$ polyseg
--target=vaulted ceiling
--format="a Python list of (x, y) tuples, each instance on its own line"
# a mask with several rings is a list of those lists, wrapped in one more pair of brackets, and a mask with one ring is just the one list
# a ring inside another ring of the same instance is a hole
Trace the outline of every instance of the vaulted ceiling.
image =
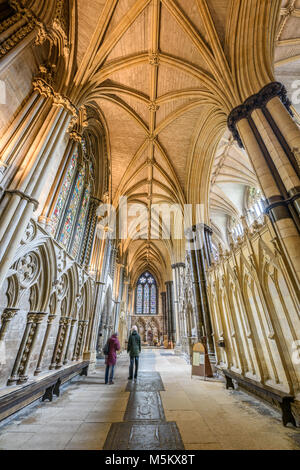
[[(120, 196), (127, 196), (130, 203), (140, 203), (150, 211), (153, 204), (165, 202), (182, 205), (191, 202), (203, 203), (211, 209), (206, 220), (216, 214), (226, 217), (239, 212), (225, 185), (256, 186), (256, 179), (248, 158), (235, 145), (226, 130), (226, 114), (245, 97), (242, 84), (234, 97), (230, 87), (234, 74), (228, 65), (229, 50), (235, 40), (232, 34), (238, 0), (78, 0), (77, 13), (78, 18), (77, 73), (74, 82), (74, 94), (78, 100), (100, 108), (108, 132), (111, 163), (111, 198), (117, 207)], [(129, 266), (135, 278), (145, 269), (151, 269), (161, 282), (171, 274), (167, 272), (171, 262), (181, 261), (184, 251), (184, 244), (176, 242), (151, 240), (151, 224), (141, 223), (143, 240), (125, 240), (121, 248), (128, 257)], [(300, 67), (300, 0), (284, 0), (277, 29), (275, 59), (278, 77), (290, 87)], [(216, 100), (224, 103), (223, 110), (217, 111), (214, 104)], [(272, 0), (276, 11), (277, 0)]]

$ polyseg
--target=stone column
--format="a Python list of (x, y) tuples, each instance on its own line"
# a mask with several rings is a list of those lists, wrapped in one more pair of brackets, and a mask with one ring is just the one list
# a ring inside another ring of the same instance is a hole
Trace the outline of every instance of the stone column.
[(215, 357), (215, 352), (213, 338), (212, 326), (210, 313), (210, 309), (208, 299), (207, 287), (206, 272), (206, 260), (210, 261), (209, 260), (208, 255), (208, 248), (206, 245), (206, 239), (204, 230), (202, 226), (198, 226), (194, 228), (196, 233), (197, 239), (197, 250), (195, 251), (196, 265), (197, 271), (198, 283), (200, 294), (200, 304), (202, 312), (202, 316), (204, 325), (204, 329), (198, 337), (206, 337), (206, 340), (208, 352), (212, 359)]
[(96, 239), (94, 245), (92, 257), (92, 266), (94, 267), (96, 274), (96, 290), (90, 329), (88, 339), (88, 348), (90, 352), (90, 358), (94, 357), (95, 362), (98, 348), (102, 346), (99, 345), (99, 335), (102, 328), (103, 320), (101, 317), (101, 312), (102, 300), (106, 277), (106, 271), (108, 252), (108, 234), (107, 230), (99, 225), (98, 228), (100, 233)]
[(300, 244), (299, 240), (300, 226), (299, 214), (300, 210), (300, 178), (299, 163), (297, 159), (297, 150), (300, 146), (300, 131), (291, 116), (290, 103), (284, 86), (276, 81), (264, 87), (259, 93), (250, 97), (240, 106), (232, 111), (228, 118), (228, 127), (241, 147), (244, 146), (249, 156), (266, 199), (266, 211), (274, 227), (284, 257), (295, 286), (299, 289), (300, 271)]
[(196, 251), (194, 248), (190, 248), (189, 252), (189, 256), (191, 269), (191, 275), (193, 287), (194, 298), (195, 302), (197, 325), (197, 335), (200, 339), (203, 335), (204, 324), (203, 311), (201, 303), (201, 293), (200, 288), (197, 268)]
[(171, 340), (174, 345), (175, 343), (175, 339), (176, 329), (174, 314), (174, 302), (173, 285), (173, 281), (169, 281), (165, 283), (166, 285), (166, 303), (167, 307), (168, 329), (168, 338), (170, 342)]
[(8, 307), (4, 309), (2, 314), (1, 317), (0, 337), (0, 341), (3, 340), (4, 340), (8, 327), (9, 323), (19, 310), (19, 308)]
[(172, 265), (173, 274), (174, 290), (175, 317), (176, 331), (176, 345), (180, 345), (180, 332), (179, 311), (179, 307), (180, 285), (180, 269), (181, 267), (185, 267), (185, 263), (179, 263)]
[(101, 318), (101, 314), (100, 310), (103, 288), (105, 284), (102, 282), (96, 281), (96, 292), (95, 297), (94, 308), (91, 323), (92, 323), (91, 332), (88, 345), (90, 351), (93, 356), (94, 354), (94, 361), (96, 361), (96, 357), (98, 346), (99, 338), (99, 334)]
[(47, 326), (44, 337), (40, 353), (36, 369), (34, 373), (34, 375), (38, 375), (42, 370), (42, 367), (41, 367), (44, 354), (48, 340), (49, 336), (52, 326), (53, 322), (56, 317), (57, 316), (53, 314), (51, 315), (52, 314), (48, 315)]
[(166, 292), (161, 292), (162, 311), (163, 317), (163, 336), (168, 335), (168, 324), (167, 317), (166, 300)]
[(118, 285), (117, 293), (118, 297), (118, 299), (116, 303), (116, 310), (115, 315), (114, 330), (118, 332), (119, 325), (120, 307), (123, 294), (124, 284), (124, 271), (125, 267), (122, 263), (118, 265), (119, 270)]

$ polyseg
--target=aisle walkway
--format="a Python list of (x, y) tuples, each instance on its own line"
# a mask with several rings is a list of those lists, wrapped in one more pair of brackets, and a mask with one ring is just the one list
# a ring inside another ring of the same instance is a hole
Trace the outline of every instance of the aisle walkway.
[(104, 365), (100, 364), (96, 373), (74, 383), (65, 390), (60, 398), (53, 401), (41, 403), (4, 426), (0, 427), (0, 449), (75, 449), (92, 450), (122, 448), (134, 449), (145, 448), (145, 442), (151, 442), (151, 448), (184, 448), (188, 450), (206, 449), (210, 450), (227, 449), (300, 449), (300, 430), (282, 427), (280, 416), (256, 400), (240, 392), (226, 391), (223, 383), (203, 381), (197, 378), (191, 380), (189, 367), (182, 358), (173, 355), (171, 351), (159, 350), (144, 350), (141, 359), (141, 371), (137, 383), (128, 383), (128, 359), (126, 355), (120, 356), (114, 385), (104, 385), (103, 375)]

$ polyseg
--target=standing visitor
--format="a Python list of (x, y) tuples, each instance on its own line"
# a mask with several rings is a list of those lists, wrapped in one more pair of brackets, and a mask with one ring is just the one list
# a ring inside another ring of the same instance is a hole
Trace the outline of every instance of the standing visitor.
[[(113, 384), (114, 368), (116, 363), (117, 357), (117, 356), (116, 352), (120, 350), (120, 344), (118, 338), (118, 333), (114, 333), (110, 338), (107, 343), (107, 354), (105, 358), (106, 369), (105, 374), (105, 384)], [(110, 375), (109, 373), (110, 370)]]
[(135, 380), (137, 378), (139, 359), (139, 355), (141, 351), (141, 340), (139, 335), (137, 331), (137, 326), (133, 326), (132, 331), (129, 337), (127, 349), (128, 354), (129, 352), (130, 358), (129, 375), (128, 379), (131, 380), (133, 379), (133, 375), (134, 363), (135, 365), (135, 371), (134, 376)]

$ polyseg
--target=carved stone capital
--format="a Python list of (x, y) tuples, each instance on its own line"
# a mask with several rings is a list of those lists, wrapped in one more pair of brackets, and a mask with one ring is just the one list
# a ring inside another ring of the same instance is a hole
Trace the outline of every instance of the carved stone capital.
[(18, 190), (8, 189), (4, 192), (7, 194), (16, 195), (23, 199), (27, 200), (28, 202), (33, 204), (34, 206), (34, 211), (38, 208), (39, 204), (39, 202), (35, 199), (30, 196), (30, 195)]
[(234, 138), (238, 143), (241, 148), (243, 148), (243, 144), (237, 129), (237, 125), (240, 120), (245, 119), (251, 116), (252, 112), (256, 109), (261, 109), (265, 107), (270, 100), (278, 96), (282, 102), (285, 106), (290, 114), (293, 115), (290, 107), (291, 103), (287, 95), (287, 91), (283, 84), (279, 82), (272, 82), (264, 87), (260, 92), (251, 96), (241, 105), (233, 109), (229, 115), (227, 121), (228, 127), (232, 134)]
[(1, 317), (2, 322), (6, 322), (11, 320), (16, 314), (19, 310), (19, 308), (8, 307), (4, 309), (2, 314)]
[(37, 324), (42, 322), (44, 318), (47, 314), (46, 312), (28, 312), (27, 317), (27, 323), (33, 323)]
[(77, 109), (67, 97), (55, 92), (52, 86), (42, 77), (39, 75), (34, 78), (32, 83), (34, 90), (43, 96), (53, 100), (53, 104), (56, 106), (60, 106), (64, 108), (69, 112), (75, 117), (79, 114)]
[(47, 322), (48, 324), (52, 324), (55, 319), (57, 315), (51, 314), (49, 314), (48, 317)]

